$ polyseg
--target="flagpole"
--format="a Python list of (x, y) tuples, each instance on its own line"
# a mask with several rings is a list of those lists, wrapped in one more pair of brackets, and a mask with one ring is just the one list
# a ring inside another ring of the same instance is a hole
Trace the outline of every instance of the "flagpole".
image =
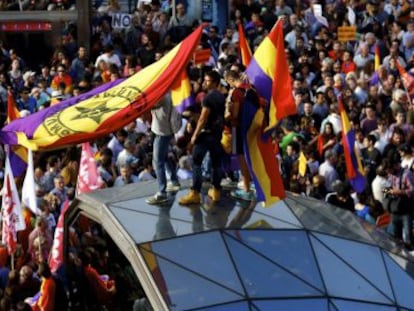
[(39, 256), (42, 260), (39, 261), (43, 261), (42, 252), (41, 242), (40, 238), (40, 234), (39, 229), (37, 233), (38, 237), (38, 244), (39, 252)]
[(14, 271), (14, 265), (15, 267), (14, 262), (14, 253), (12, 253), (11, 256), (11, 270)]

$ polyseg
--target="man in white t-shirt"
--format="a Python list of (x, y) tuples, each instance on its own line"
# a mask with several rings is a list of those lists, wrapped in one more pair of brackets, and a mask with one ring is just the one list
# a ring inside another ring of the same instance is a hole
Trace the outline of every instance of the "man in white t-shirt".
[(121, 68), (122, 64), (120, 59), (118, 55), (114, 53), (114, 47), (110, 44), (108, 44), (104, 49), (104, 53), (98, 56), (95, 62), (95, 66), (97, 69), (101, 60), (102, 60), (109, 65), (111, 64), (115, 64), (118, 68)]

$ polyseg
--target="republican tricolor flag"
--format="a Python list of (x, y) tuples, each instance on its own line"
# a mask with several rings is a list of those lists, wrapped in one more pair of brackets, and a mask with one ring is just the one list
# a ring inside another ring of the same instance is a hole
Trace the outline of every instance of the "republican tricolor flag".
[(278, 21), (267, 36), (261, 43), (256, 50), (250, 63), (246, 70), (246, 73), (251, 82), (255, 87), (259, 96), (263, 97), (268, 103), (267, 111), (268, 117), (268, 124), (264, 131), (272, 129), (277, 125), (280, 120), (287, 116), (297, 114), (297, 108), (292, 95), (292, 84), (290, 75), (288, 69), (288, 64), (286, 58), (283, 31), (283, 22)]
[(184, 111), (195, 103), (195, 99), (192, 92), (192, 88), (190, 80), (187, 73), (184, 68), (180, 74), (175, 82), (173, 83), (171, 91), (171, 98), (173, 106), (177, 109), (178, 112), (183, 113)]
[(265, 114), (263, 108), (246, 100), (243, 102), (242, 127), (242, 136), (244, 140), (244, 153), (248, 167), (254, 183), (258, 202), (264, 202), (264, 206), (268, 206), (286, 197), (282, 178), (280, 174), (278, 161), (274, 152), (274, 146), (268, 135), (264, 135)]
[(340, 114), (342, 123), (342, 142), (344, 150), (345, 162), (346, 166), (347, 176), (353, 188), (357, 193), (361, 193), (365, 189), (366, 183), (365, 173), (362, 164), (360, 157), (355, 145), (355, 132), (351, 125), (341, 98), (341, 97), (338, 98)]
[(200, 26), (159, 60), (146, 67), (127, 79), (110, 82), (79, 96), (66, 100), (28, 116), (24, 120), (18, 119), (5, 126), (0, 132), (0, 141), (12, 145), (22, 145), (34, 151), (41, 150), (55, 149), (77, 144), (106, 136), (123, 127), (147, 112), (171, 89), (173, 84), (179, 77), (182, 71), (186, 68), (190, 58), (198, 45), (201, 37), (203, 26)]

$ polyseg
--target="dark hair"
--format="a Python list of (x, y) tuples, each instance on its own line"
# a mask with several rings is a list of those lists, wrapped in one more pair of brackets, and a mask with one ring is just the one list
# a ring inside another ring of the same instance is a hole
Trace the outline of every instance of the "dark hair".
[(217, 71), (211, 70), (207, 72), (206, 71), (205, 75), (211, 78), (213, 83), (215, 83), (217, 86), (220, 82), (221, 78), (220, 74)]
[(40, 276), (47, 278), (51, 277), (52, 274), (51, 273), (49, 265), (46, 261), (40, 262), (38, 272)]
[(368, 141), (373, 143), (374, 144), (376, 143), (377, 139), (375, 135), (373, 134), (369, 134), (368, 133), (367, 138)]
[(225, 78), (227, 79), (231, 79), (238, 80), (240, 78), (240, 74), (237, 72), (233, 70), (230, 70), (225, 73)]

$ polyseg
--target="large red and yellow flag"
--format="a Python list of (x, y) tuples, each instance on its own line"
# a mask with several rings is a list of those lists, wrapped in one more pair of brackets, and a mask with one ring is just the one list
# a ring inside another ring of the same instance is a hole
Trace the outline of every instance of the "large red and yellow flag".
[(24, 121), (17, 120), (4, 127), (0, 133), (0, 140), (4, 143), (15, 145), (22, 145), (33, 150), (42, 150), (56, 148), (61, 148), (68, 145), (77, 144), (110, 134), (134, 120), (148, 110), (160, 100), (162, 96), (171, 89), (173, 83), (185, 67), (197, 46), (201, 36), (203, 26), (201, 26), (158, 61), (146, 67), (131, 77), (123, 81), (116, 81), (109, 85), (105, 85), (79, 97), (71, 99), (74, 104), (70, 105), (64, 101), (59, 104), (26, 117)]
[(249, 65), (252, 58), (252, 52), (250, 48), (249, 44), (245, 35), (242, 23), (239, 23), (238, 25), (239, 43), (239, 47), (241, 59), (242, 64), (247, 67)]
[(251, 82), (255, 87), (259, 95), (265, 99), (268, 103), (268, 124), (264, 131), (270, 130), (275, 127), (281, 119), (287, 116), (297, 114), (297, 109), (293, 98), (292, 89), (292, 84), (290, 75), (288, 69), (284, 44), (283, 27), (283, 23), (278, 21), (272, 29), (268, 36), (264, 39), (256, 50), (250, 63), (246, 70), (246, 73)]

